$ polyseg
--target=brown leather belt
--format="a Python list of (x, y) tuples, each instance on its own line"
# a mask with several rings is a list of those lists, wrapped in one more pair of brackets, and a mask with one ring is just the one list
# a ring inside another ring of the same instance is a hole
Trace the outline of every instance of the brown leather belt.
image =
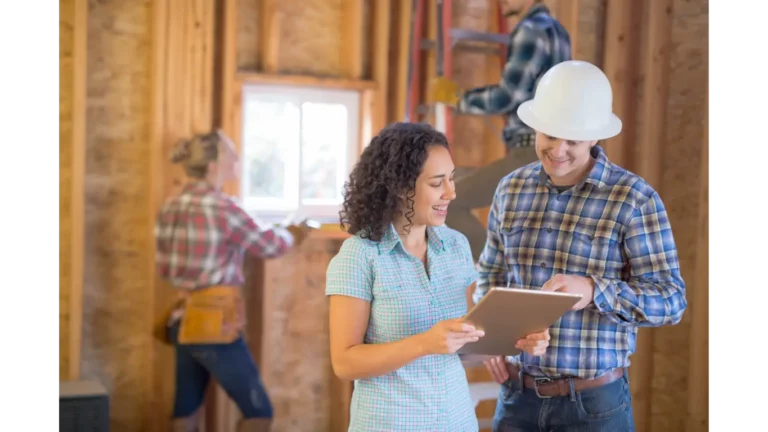
[[(619, 379), (624, 376), (625, 368), (617, 368), (605, 374), (593, 379), (587, 379), (575, 377), (550, 378), (546, 377), (536, 377), (524, 374), (523, 379), (524, 382), (523, 387), (534, 389), (539, 397), (548, 398), (562, 396), (568, 396), (570, 393), (569, 379), (573, 382), (574, 391), (578, 392), (606, 385)], [(519, 383), (519, 369), (514, 365), (507, 363), (507, 368), (511, 379)]]

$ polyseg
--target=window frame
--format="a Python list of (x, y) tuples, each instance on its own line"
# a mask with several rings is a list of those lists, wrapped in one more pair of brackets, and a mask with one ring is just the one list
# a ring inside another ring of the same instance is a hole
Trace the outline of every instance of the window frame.
[[(241, 178), (238, 185), (239, 196), (244, 209), (256, 218), (268, 223), (279, 223), (294, 213), (317, 220), (325, 225), (338, 224), (339, 205), (303, 204), (301, 196), (302, 169), (303, 153), (299, 147), (298, 175), (297, 206), (296, 210), (263, 210), (258, 208), (258, 201), (248, 202), (246, 180), (247, 173), (245, 139), (246, 125), (246, 104), (251, 95), (263, 95), (276, 96), (281, 99), (293, 102), (300, 108), (303, 103), (337, 103), (347, 106), (348, 112), (347, 135), (349, 139), (342, 177), (336, 187), (340, 189), (357, 161), (366, 142), (364, 137), (365, 133), (364, 108), (365, 90), (343, 86), (306, 85), (287, 82), (264, 82), (244, 80), (241, 84), (241, 108), (242, 118), (239, 133), (241, 145), (240, 152), (243, 165), (241, 169)], [(300, 129), (303, 117), (300, 113)], [(301, 144), (301, 131), (298, 136)]]

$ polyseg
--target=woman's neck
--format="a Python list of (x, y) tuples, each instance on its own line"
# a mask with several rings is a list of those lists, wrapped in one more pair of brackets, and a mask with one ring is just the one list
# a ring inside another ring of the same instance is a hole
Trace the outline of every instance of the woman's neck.
[(403, 244), (407, 249), (423, 247), (426, 243), (426, 225), (412, 225), (408, 226), (410, 223), (404, 218), (400, 218), (394, 222), (394, 226)]

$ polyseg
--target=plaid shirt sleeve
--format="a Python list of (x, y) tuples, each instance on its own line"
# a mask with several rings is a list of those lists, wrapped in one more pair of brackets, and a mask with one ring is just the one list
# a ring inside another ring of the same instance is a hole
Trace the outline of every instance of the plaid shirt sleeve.
[(652, 327), (679, 323), (687, 306), (685, 294), (685, 285), (679, 270), (678, 256), (668, 217), (664, 206), (658, 194), (654, 193), (644, 205), (636, 210), (629, 224), (624, 243), (624, 251), (628, 259), (629, 267), (629, 279), (625, 281), (592, 276), (595, 282), (594, 306), (605, 316), (617, 323), (629, 323), (646, 327)]
[(505, 263), (503, 243), (499, 234), (500, 228), (500, 222), (499, 215), (503, 206), (501, 202), (505, 196), (501, 193), (504, 187), (506, 182), (502, 180), (496, 190), (490, 210), (488, 219), (487, 240), (484, 248), (478, 261), (479, 267), (479, 273), (477, 281), (477, 285), (474, 291), (473, 300), (475, 304), (487, 293), (490, 287), (495, 286), (506, 286), (507, 276), (507, 267)]
[(160, 277), (166, 279), (169, 277), (169, 266), (172, 253), (170, 245), (168, 243), (168, 239), (172, 234), (172, 227), (168, 224), (166, 220), (168, 216), (170, 208), (170, 204), (166, 202), (161, 209), (155, 220), (154, 232), (156, 249), (155, 258), (156, 269)]
[(504, 114), (512, 111), (531, 97), (536, 81), (550, 58), (546, 34), (539, 30), (529, 23), (522, 26), (516, 33), (511, 43), (510, 55), (503, 69), (500, 83), (468, 91), (459, 102), (459, 111), (475, 114)]
[(293, 237), (287, 230), (280, 228), (274, 228), (267, 230), (262, 230), (249, 215), (234, 203), (229, 203), (225, 210), (228, 239), (239, 246), (248, 251), (251, 255), (262, 258), (273, 258), (278, 257), (286, 253), (293, 245)]

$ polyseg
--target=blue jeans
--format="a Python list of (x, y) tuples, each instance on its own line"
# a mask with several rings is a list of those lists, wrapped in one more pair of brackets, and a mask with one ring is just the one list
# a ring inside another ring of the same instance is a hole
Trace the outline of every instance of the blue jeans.
[(176, 345), (176, 389), (173, 418), (181, 418), (190, 416), (202, 405), (207, 385), (211, 374), (238, 406), (244, 418), (271, 418), (273, 414), (272, 406), (260, 378), (259, 372), (242, 337), (229, 344), (194, 344), (184, 345), (178, 344), (179, 323), (168, 328), (169, 338)]
[(634, 432), (633, 416), (628, 382), (626, 372), (623, 377), (609, 384), (579, 392), (572, 392), (568, 396), (545, 398), (537, 396), (535, 389), (527, 388), (521, 391), (518, 381), (511, 379), (502, 385), (493, 422), (493, 432)]

